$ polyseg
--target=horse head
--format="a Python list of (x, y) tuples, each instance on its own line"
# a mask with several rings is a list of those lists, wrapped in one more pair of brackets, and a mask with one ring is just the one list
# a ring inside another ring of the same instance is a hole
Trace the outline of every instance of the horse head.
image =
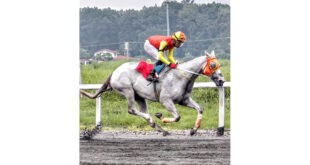
[(203, 70), (203, 74), (206, 75), (211, 78), (211, 79), (216, 85), (217, 86), (223, 86), (225, 80), (220, 70), (220, 65), (218, 61), (215, 56), (214, 51), (212, 51), (210, 55), (208, 52), (206, 52), (207, 62)]

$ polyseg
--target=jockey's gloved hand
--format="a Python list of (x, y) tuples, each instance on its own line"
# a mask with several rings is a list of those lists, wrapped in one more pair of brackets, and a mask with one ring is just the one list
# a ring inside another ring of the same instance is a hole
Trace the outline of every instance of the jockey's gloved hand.
[(170, 63), (169, 65), (172, 69), (176, 69), (177, 68), (177, 64), (173, 63)]

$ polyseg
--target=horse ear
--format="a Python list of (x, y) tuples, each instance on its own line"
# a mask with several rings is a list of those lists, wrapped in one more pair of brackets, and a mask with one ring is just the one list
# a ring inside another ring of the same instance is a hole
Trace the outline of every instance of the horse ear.
[(211, 56), (215, 57), (215, 54), (213, 49), (211, 52)]
[(206, 50), (205, 53), (207, 57), (211, 57), (211, 53), (210, 55)]

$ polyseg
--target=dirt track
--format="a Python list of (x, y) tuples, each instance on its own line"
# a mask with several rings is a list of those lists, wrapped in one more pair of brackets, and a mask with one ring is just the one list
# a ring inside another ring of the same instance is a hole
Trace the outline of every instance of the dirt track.
[(120, 131), (116, 132), (108, 131), (102, 131), (93, 138), (93, 140), (80, 140), (80, 164), (197, 164), (220, 165), (230, 165), (230, 137), (229, 132), (225, 132), (224, 136), (220, 137), (216, 137), (215, 132), (209, 131), (201, 130), (194, 136), (190, 136), (188, 131), (170, 131), (171, 135), (165, 137), (161, 134), (156, 132), (136, 132)]

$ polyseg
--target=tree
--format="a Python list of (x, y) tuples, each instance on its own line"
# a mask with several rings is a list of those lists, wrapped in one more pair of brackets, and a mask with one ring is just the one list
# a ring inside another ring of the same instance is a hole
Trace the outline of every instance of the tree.
[(92, 56), (88, 51), (88, 50), (81, 48), (80, 49), (80, 58), (83, 59), (88, 59), (92, 57)]
[(142, 56), (146, 54), (143, 48), (144, 41), (150, 36), (155, 34), (162, 35), (166, 35), (166, 5), (169, 4), (169, 11), (170, 29), (171, 33), (180, 30), (184, 32), (187, 36), (187, 41), (182, 48), (176, 49), (175, 56), (179, 58), (183, 58), (189, 55), (193, 57), (202, 55), (205, 50), (210, 50), (214, 49), (225, 57), (230, 56), (230, 5), (216, 3), (206, 4), (195, 4), (193, 0), (184, 0), (180, 3), (176, 1), (164, 1), (161, 6), (145, 7), (141, 10), (121, 10), (119, 11), (108, 8), (103, 9), (93, 8), (80, 8), (80, 47), (86, 50), (91, 54), (101, 49), (109, 49), (124, 52), (124, 42), (130, 42), (130, 48), (129, 52), (130, 56)]
[(182, 0), (182, 3), (187, 4), (193, 4), (194, 2), (194, 0)]

